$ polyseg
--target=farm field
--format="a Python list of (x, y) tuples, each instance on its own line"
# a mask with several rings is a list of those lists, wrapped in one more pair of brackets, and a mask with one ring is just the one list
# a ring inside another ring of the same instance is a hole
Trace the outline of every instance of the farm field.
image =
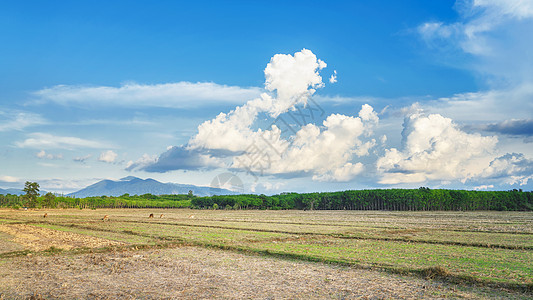
[[(406, 212), (384, 211), (293, 211), (156, 209), (84, 209), (26, 210), (0, 210), (0, 298), (24, 298), (38, 293), (47, 298), (111, 298), (134, 297), (153, 298), (211, 298), (217, 296), (228, 298), (353, 298), (366, 297), (389, 298), (502, 298), (530, 298), (533, 294), (533, 212)], [(101, 221), (104, 215), (109, 215), (109, 221)]]

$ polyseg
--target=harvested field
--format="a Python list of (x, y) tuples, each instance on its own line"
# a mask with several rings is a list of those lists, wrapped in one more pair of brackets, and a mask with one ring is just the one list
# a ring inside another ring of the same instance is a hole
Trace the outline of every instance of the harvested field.
[[(427, 298), (456, 296), (469, 297), (476, 296), (471, 292), (458, 290), (447, 284), (346, 267), (277, 259), (195, 247), (178, 247), (172, 249), (86, 254), (74, 256), (36, 257), (20, 257), (3, 264), (1, 277), (9, 276), (11, 280), (3, 282), (3, 292), (6, 297), (28, 297), (34, 294), (39, 294), (46, 298), (214, 298), (247, 298), (276, 299), (287, 298), (296, 299), (309, 298), (313, 299), (326, 298), (340, 299), (365, 297), (372, 298)], [(12, 270), (7, 274), (6, 270)]]
[[(0, 210), (0, 294), (8, 298), (23, 298), (38, 293), (47, 298), (291, 298), (434, 298), (455, 297), (478, 298), (528, 298), (532, 296), (533, 260), (533, 213), (464, 212), (300, 211), (223, 211), (178, 209), (170, 210), (146, 209), (102, 210), (45, 210), (25, 211)], [(158, 217), (163, 212), (164, 218), (147, 218), (152, 213)], [(109, 222), (101, 220), (104, 215), (109, 215)], [(43, 212), (48, 212), (48, 218), (42, 218)]]
[(123, 245), (124, 243), (70, 232), (47, 229), (42, 227), (23, 224), (5, 224), (0, 226), (0, 231), (13, 237), (11, 241), (22, 246), (25, 249), (36, 251), (41, 251), (53, 247), (58, 249), (67, 250), (84, 247), (91, 248), (96, 248), (117, 245)]

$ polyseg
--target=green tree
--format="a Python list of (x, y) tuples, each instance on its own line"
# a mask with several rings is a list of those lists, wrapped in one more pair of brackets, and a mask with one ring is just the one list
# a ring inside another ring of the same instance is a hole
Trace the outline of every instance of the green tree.
[(187, 195), (189, 199), (193, 197), (193, 191), (191, 190), (189, 190), (188, 195)]
[(39, 194), (39, 190), (40, 186), (37, 182), (33, 182), (25, 181), (25, 186), (23, 190), (26, 194), (24, 195), (26, 199), (28, 202), (27, 206), (33, 208), (36, 206), (37, 202), (37, 197)]
[(43, 206), (50, 208), (55, 207), (55, 201), (56, 197), (53, 193), (49, 192), (44, 196)]

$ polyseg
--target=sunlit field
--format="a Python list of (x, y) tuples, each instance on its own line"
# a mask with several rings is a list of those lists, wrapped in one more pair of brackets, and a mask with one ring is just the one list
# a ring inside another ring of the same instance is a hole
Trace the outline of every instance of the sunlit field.
[(453, 286), (454, 290), (442, 292), (453, 294), (465, 289), (474, 293), (474, 297), (487, 294), (526, 297), (531, 294), (533, 283), (533, 212), (398, 212), (376, 211), (292, 211), (159, 209), (39, 210), (6, 210), (0, 210), (0, 286), (5, 286), (3, 293), (10, 295), (17, 292), (9, 284), (10, 272), (4, 267), (19, 259), (76, 257), (96, 253), (103, 255), (117, 252), (140, 253), (144, 251), (166, 251), (186, 247), (215, 251), (210, 260), (223, 253), (279, 261), (293, 261), (320, 266), (340, 267), (352, 270), (366, 270), (388, 276), (403, 276), (409, 280), (419, 280), (446, 283), (445, 290)]

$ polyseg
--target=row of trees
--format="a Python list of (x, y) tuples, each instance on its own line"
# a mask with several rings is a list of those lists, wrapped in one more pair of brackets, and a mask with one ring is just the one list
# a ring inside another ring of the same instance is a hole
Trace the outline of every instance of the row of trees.
[(116, 197), (111, 197), (105, 196), (80, 198), (59, 196), (49, 193), (39, 196), (39, 186), (37, 183), (27, 182), (24, 189), (25, 195), (0, 195), (0, 207), (9, 207), (18, 208), (22, 207), (35, 208), (88, 208), (92, 209), (101, 208), (178, 208), (189, 207), (191, 203), (191, 199), (194, 197), (190, 191), (188, 195), (156, 195), (148, 194), (131, 196), (126, 194)]
[(272, 196), (258, 195), (238, 195), (199, 197), (192, 200), (192, 207), (201, 208), (211, 208), (215, 205), (219, 208), (283, 209), (326, 210), (440, 210), (498, 210), (529, 211), (533, 210), (533, 192), (524, 192), (520, 190), (502, 191), (477, 191), (433, 189), (423, 187), (418, 189), (391, 189), (355, 190), (338, 192), (310, 193), (301, 194), (297, 193), (286, 193)]
[(37, 183), (26, 182), (25, 189), (26, 194), (21, 196), (15, 195), (0, 195), (0, 207), (91, 208), (181, 208), (185, 207), (200, 208), (231, 209), (279, 209), (328, 210), (411, 210), (415, 211), (436, 210), (470, 210), (529, 211), (533, 210), (533, 192), (525, 192), (521, 190), (499, 191), (477, 191), (434, 189), (422, 187), (418, 189), (390, 189), (356, 190), (337, 192), (311, 193), (284, 193), (272, 196), (260, 195), (235, 195), (200, 197), (195, 197), (190, 191), (188, 195), (156, 195), (148, 194), (131, 196), (127, 194), (116, 197), (106, 197), (108, 196), (80, 198), (57, 196), (51, 193), (39, 196), (39, 187)]

